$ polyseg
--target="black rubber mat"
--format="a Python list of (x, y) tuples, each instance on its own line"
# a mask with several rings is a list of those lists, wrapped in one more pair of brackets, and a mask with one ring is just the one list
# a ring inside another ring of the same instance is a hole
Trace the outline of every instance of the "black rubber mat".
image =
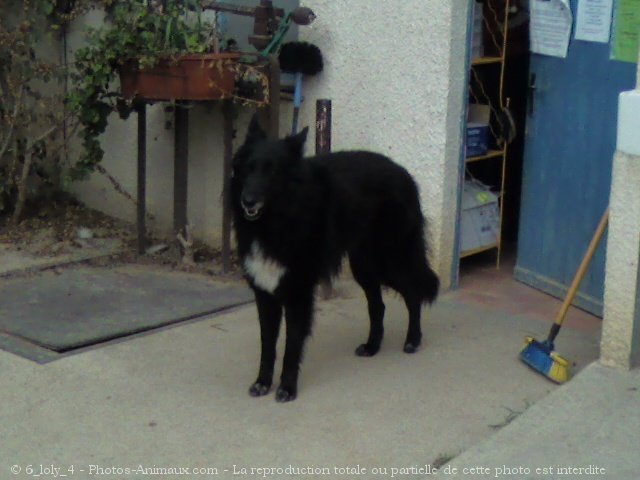
[(247, 287), (238, 283), (214, 281), (203, 276), (178, 272), (167, 272), (135, 267), (109, 268), (84, 268), (63, 269), (60, 273), (44, 272), (32, 277), (5, 279), (0, 282), (0, 333), (5, 341), (13, 337), (60, 353), (210, 314), (253, 301), (253, 295)]

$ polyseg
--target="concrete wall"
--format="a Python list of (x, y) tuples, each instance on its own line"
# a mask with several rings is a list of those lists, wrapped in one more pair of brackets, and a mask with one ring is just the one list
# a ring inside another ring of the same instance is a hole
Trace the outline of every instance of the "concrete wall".
[[(445, 289), (449, 284), (453, 258), (459, 160), (462, 141), (461, 128), (465, 82), (465, 53), (468, 0), (391, 0), (383, 3), (366, 0), (306, 0), (301, 3), (312, 8), (318, 17), (312, 26), (299, 28), (299, 37), (320, 46), (325, 58), (325, 71), (305, 83), (305, 102), (302, 109), (301, 125), (315, 125), (315, 99), (328, 98), (333, 101), (333, 150), (363, 148), (387, 154), (406, 167), (416, 178), (421, 190), (424, 212), (429, 222), (429, 236), (434, 267), (440, 272)], [(216, 245), (220, 240), (222, 148), (221, 139), (221, 116), (218, 108), (195, 107), (192, 113), (190, 134), (189, 221), (195, 225), (194, 234)], [(148, 208), (156, 217), (155, 228), (168, 233), (171, 224), (173, 130), (164, 128), (165, 116), (161, 106), (150, 108), (148, 116)], [(135, 193), (136, 137), (135, 118), (123, 122), (114, 117), (103, 139), (106, 154), (104, 165), (128, 191)], [(97, 174), (90, 181), (78, 186), (79, 195), (91, 205), (114, 215), (134, 220), (134, 206), (116, 193), (106, 181)], [(284, 107), (281, 132), (286, 132), (290, 123), (290, 109)], [(241, 118), (238, 123), (239, 141), (244, 137), (246, 118)], [(313, 133), (307, 142), (307, 153), (312, 155), (315, 141)]]
[(606, 267), (603, 328), (601, 344), (601, 362), (606, 365), (627, 369), (640, 364), (640, 188), (640, 140), (637, 135), (640, 130), (640, 68), (636, 90), (621, 93), (619, 104), (617, 150), (614, 156), (610, 202), (610, 215)]
[[(467, 0), (394, 0), (374, 3), (368, 0), (305, 0), (304, 5), (311, 7), (318, 17), (310, 29), (300, 29), (300, 37), (319, 46), (325, 57), (325, 69), (322, 74), (307, 81), (302, 124), (313, 125), (315, 120), (315, 99), (320, 98), (332, 99), (333, 131), (332, 146), (334, 150), (364, 148), (387, 154), (404, 166), (414, 175), (420, 187), (424, 212), (428, 220), (431, 256), (445, 287), (449, 286), (454, 244), (458, 172), (462, 139), (460, 130), (465, 84), (465, 50), (468, 4)], [(309, 145), (312, 149), (315, 141), (311, 135)]]

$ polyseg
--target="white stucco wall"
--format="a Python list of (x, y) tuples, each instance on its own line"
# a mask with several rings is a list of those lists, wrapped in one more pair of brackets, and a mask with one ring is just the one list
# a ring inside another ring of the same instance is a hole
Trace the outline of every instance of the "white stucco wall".
[[(207, 104), (194, 104), (189, 112), (188, 220), (196, 237), (214, 246), (221, 245), (222, 229), (222, 203), (223, 121), (220, 104), (214, 102)], [(157, 104), (147, 107), (147, 211), (155, 218), (146, 225), (155, 235), (173, 237), (173, 185), (174, 135), (172, 116), (165, 113), (165, 104)], [(101, 140), (105, 155), (102, 164), (124, 189), (135, 198), (137, 186), (137, 116), (134, 112), (128, 120), (121, 120), (116, 113), (111, 115), (107, 129)], [(108, 179), (96, 172), (88, 180), (76, 183), (73, 189), (80, 199), (90, 206), (113, 216), (134, 222), (136, 218), (136, 207), (132, 202), (116, 192)], [(83, 44), (85, 27), (101, 25), (104, 14), (94, 11), (74, 23), (70, 30), (68, 42), (71, 59), (76, 48)], [(251, 111), (247, 108), (238, 107), (239, 116), (236, 126), (238, 130), (238, 141), (242, 141)], [(283, 121), (291, 116), (291, 106), (286, 104), (281, 106)], [(171, 120), (171, 126), (166, 127), (167, 120)]]
[(601, 345), (601, 362), (606, 365), (626, 369), (640, 364), (640, 188), (640, 155), (637, 150), (637, 142), (633, 141), (640, 128), (640, 110), (635, 108), (637, 95), (640, 94), (640, 68), (635, 95), (622, 94), (620, 98), (620, 111), (624, 113), (618, 116), (618, 148), (614, 156), (613, 164), (606, 266), (603, 327)]
[[(223, 156), (222, 133), (222, 116), (218, 106), (208, 108), (198, 105), (190, 109), (189, 122), (188, 221), (197, 237), (213, 245), (220, 244), (222, 217), (222, 166)], [(173, 128), (165, 129), (165, 121), (173, 117), (164, 113), (164, 105), (154, 105), (147, 108), (147, 179), (146, 192), (147, 210), (154, 218), (147, 226), (157, 235), (170, 237), (173, 227), (173, 171), (174, 133)], [(113, 115), (101, 140), (105, 154), (103, 164), (109, 173), (135, 198), (137, 181), (137, 116), (134, 112), (129, 119), (124, 121)], [(135, 222), (135, 205), (120, 194), (116, 193), (110, 182), (102, 174), (96, 173), (89, 180), (76, 183), (75, 189), (81, 199), (91, 206), (111, 215)]]
[(610, 201), (610, 217), (607, 249), (603, 328), (601, 344), (601, 360), (605, 365), (627, 368), (637, 362), (640, 348), (640, 316), (638, 301), (639, 288), (640, 220), (640, 156), (630, 155), (619, 151), (615, 154), (612, 176), (613, 180)]
[[(315, 125), (315, 99), (328, 97), (333, 103), (333, 150), (363, 148), (387, 154), (406, 167), (415, 177), (421, 189), (424, 212), (428, 220), (432, 260), (441, 277), (444, 289), (449, 286), (454, 246), (458, 172), (459, 167), (465, 74), (465, 53), (468, 0), (393, 0), (382, 2), (367, 0), (306, 0), (301, 3), (312, 8), (318, 17), (312, 26), (299, 28), (300, 39), (314, 43), (323, 51), (326, 67), (321, 74), (306, 81), (300, 125)], [(196, 235), (216, 245), (220, 240), (222, 148), (221, 115), (218, 108), (209, 111), (197, 106), (191, 113), (189, 183), (189, 221), (194, 224)], [(170, 232), (172, 219), (173, 131), (164, 129), (165, 116), (161, 107), (152, 107), (148, 113), (148, 208), (156, 217), (155, 228), (165, 232)], [(134, 115), (129, 121), (122, 121), (114, 117), (103, 140), (106, 153), (104, 165), (130, 193), (135, 194), (136, 170), (136, 121)], [(78, 186), (79, 195), (91, 205), (114, 215), (134, 220), (134, 205), (117, 195), (101, 175), (94, 175), (90, 181)], [(284, 105), (281, 132), (287, 132), (290, 124), (290, 105)], [(246, 116), (237, 122), (239, 141), (244, 137)], [(315, 140), (313, 131), (307, 143), (307, 154), (313, 154)]]
[[(332, 150), (363, 148), (387, 154), (405, 167), (415, 176), (420, 188), (424, 211), (429, 223), (429, 237), (433, 262), (441, 277), (444, 288), (449, 286), (454, 244), (458, 172), (461, 140), (460, 128), (463, 108), (465, 73), (465, 50), (468, 4), (466, 0), (394, 0), (373, 3), (369, 0), (305, 0), (304, 5), (311, 7), (318, 17), (311, 28), (300, 29), (300, 37), (320, 47), (325, 58), (325, 68), (322, 74), (307, 81), (302, 124), (313, 125), (315, 121), (315, 99), (322, 98), (332, 99)], [(311, 135), (308, 148), (313, 148), (316, 139)]]

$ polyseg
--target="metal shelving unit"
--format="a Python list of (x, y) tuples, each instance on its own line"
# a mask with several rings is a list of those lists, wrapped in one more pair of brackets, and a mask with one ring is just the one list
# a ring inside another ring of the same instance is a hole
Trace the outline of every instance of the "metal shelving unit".
[[(509, 107), (509, 99), (504, 97), (503, 91), (505, 74), (506, 52), (508, 37), (508, 16), (510, 8), (510, 0), (487, 0), (484, 4), (483, 21), (485, 34), (484, 38), (490, 39), (487, 46), (492, 50), (489, 55), (477, 57), (471, 60), (470, 84), (469, 88), (470, 96), (476, 103), (489, 105), (491, 113), (490, 124), (490, 135), (493, 146), (485, 155), (467, 157), (465, 161), (466, 165), (474, 164), (487, 161), (500, 161), (500, 177), (493, 186), (498, 189), (499, 200), (499, 227), (496, 243), (460, 252), (460, 259), (484, 252), (496, 249), (496, 267), (500, 265), (502, 230), (504, 209), (507, 154), (507, 142), (502, 138), (502, 134), (497, 127), (499, 115)], [(492, 85), (490, 89), (482, 81), (481, 69), (494, 69), (499, 68), (497, 85)]]

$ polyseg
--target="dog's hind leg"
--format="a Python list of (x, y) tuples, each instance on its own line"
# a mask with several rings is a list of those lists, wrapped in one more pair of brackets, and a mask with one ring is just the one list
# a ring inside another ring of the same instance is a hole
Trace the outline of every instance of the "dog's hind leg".
[(357, 356), (369, 357), (374, 355), (379, 351), (384, 333), (383, 321), (385, 309), (385, 306), (382, 299), (381, 286), (378, 285), (374, 286), (369, 286), (365, 289), (365, 293), (368, 304), (368, 310), (370, 321), (370, 329), (368, 338), (366, 343), (358, 346), (355, 352)]
[(421, 324), (421, 314), (422, 300), (420, 295), (411, 291), (412, 287), (410, 287), (400, 292), (404, 299), (409, 315), (408, 329), (403, 349), (405, 353), (415, 353), (420, 344), (422, 339)]
[(404, 352), (409, 353), (414, 353), (420, 344), (422, 339), (421, 326), (421, 312), (423, 303), (432, 303), (437, 296), (439, 287), (439, 281), (437, 276), (425, 261), (421, 262), (415, 261), (407, 267), (407, 272), (411, 272), (410, 275), (404, 277), (401, 286), (398, 290), (403, 297), (409, 314), (409, 321), (407, 334), (404, 346)]
[(275, 297), (268, 293), (258, 289), (254, 289), (259, 318), (261, 334), (261, 355), (259, 372), (257, 379), (251, 386), (249, 390), (250, 395), (255, 397), (266, 395), (269, 391), (272, 384), (275, 360), (276, 356), (276, 346), (282, 315), (282, 307)]
[(355, 352), (356, 356), (362, 356), (367, 357), (375, 355), (379, 350), (384, 334), (383, 320), (385, 311), (385, 306), (382, 298), (381, 285), (372, 271), (365, 256), (358, 253), (352, 252), (349, 256), (350, 264), (353, 276), (364, 291), (367, 299), (370, 324), (370, 329), (367, 342), (358, 346)]
[(403, 349), (407, 353), (414, 353), (422, 342), (421, 321), (421, 312), (423, 303), (432, 303), (438, 294), (439, 281), (437, 276), (430, 267), (425, 257), (425, 247), (420, 233), (409, 239), (406, 246), (392, 264), (391, 276), (394, 280), (393, 288), (400, 293), (404, 300), (408, 311), (409, 320), (407, 333)]
[(300, 293), (293, 295), (291, 300), (285, 303), (286, 338), (285, 351), (280, 385), (277, 390), (276, 395), (276, 400), (280, 402), (287, 402), (295, 399), (297, 395), (297, 385), (300, 365), (302, 358), (304, 344), (307, 337), (311, 332), (313, 309), (313, 290), (310, 288), (308, 293)]

